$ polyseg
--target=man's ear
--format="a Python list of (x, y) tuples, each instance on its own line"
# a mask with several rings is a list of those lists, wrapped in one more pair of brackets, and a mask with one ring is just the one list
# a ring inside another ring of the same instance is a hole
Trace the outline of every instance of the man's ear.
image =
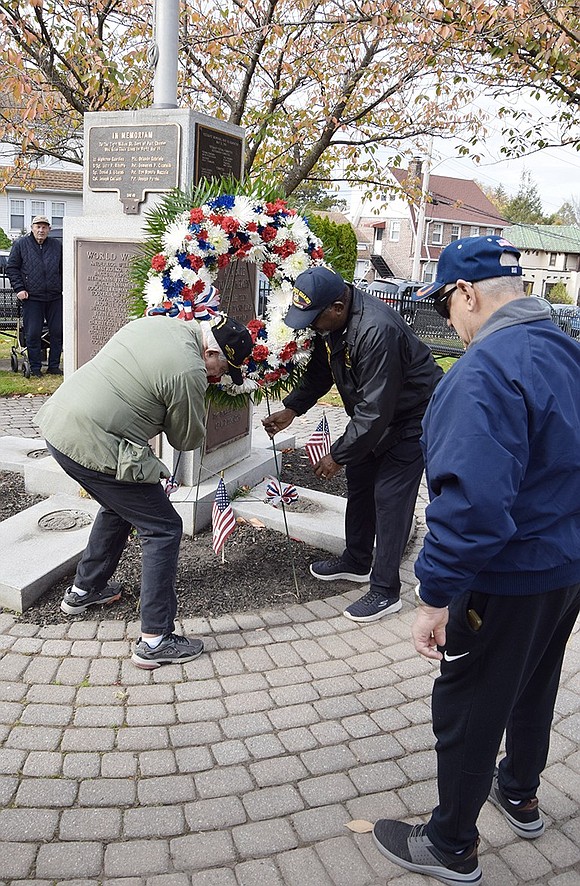
[(469, 309), (473, 310), (477, 302), (477, 296), (472, 283), (459, 278), (456, 284), (458, 295), (461, 298), (466, 302)]

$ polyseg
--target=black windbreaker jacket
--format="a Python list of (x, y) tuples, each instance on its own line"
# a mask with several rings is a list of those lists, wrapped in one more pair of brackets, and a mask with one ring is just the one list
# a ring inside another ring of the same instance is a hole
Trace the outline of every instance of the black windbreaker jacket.
[(299, 385), (282, 402), (301, 416), (335, 384), (351, 419), (342, 436), (332, 445), (331, 455), (338, 464), (358, 464), (371, 454), (380, 455), (401, 441), (421, 434), (421, 422), (431, 396), (443, 373), (434, 360), (429, 349), (414, 333), (398, 313), (375, 297), (352, 287), (352, 301), (349, 319), (345, 330), (325, 336), (316, 335), (313, 354)]
[(30, 300), (43, 301), (50, 301), (62, 297), (62, 245), (58, 239), (48, 237), (41, 246), (31, 233), (20, 238), (13, 243), (7, 263), (6, 271), (13, 289), (17, 293), (23, 290), (28, 291)]

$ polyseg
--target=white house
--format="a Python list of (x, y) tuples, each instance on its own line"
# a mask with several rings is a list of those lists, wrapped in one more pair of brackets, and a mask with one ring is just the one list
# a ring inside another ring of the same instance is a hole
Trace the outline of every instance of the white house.
[(37, 215), (46, 215), (51, 221), (54, 234), (62, 233), (64, 216), (77, 216), (82, 214), (82, 205), (83, 173), (59, 168), (45, 167), (23, 173), (19, 169), (12, 166), (0, 166), (0, 226), (11, 239), (15, 239), (24, 233), (29, 232), (32, 218)]
[(580, 226), (538, 225), (517, 224), (504, 228), (504, 235), (522, 252), (520, 262), (524, 270), (524, 282), (527, 294), (546, 297), (557, 283), (563, 282), (574, 303), (580, 305)]

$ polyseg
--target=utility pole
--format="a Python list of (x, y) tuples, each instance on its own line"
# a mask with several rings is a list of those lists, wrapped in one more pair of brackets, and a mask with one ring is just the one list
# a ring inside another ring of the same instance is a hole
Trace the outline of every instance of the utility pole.
[(155, 0), (154, 9), (154, 27), (153, 34), (154, 50), (153, 55), (154, 77), (153, 108), (177, 108), (177, 77), (178, 55), (179, 11), (179, 0)]
[(431, 169), (433, 142), (433, 138), (430, 137), (427, 158), (424, 165), (423, 172), (422, 189), (418, 214), (417, 218), (413, 262), (411, 276), (412, 280), (421, 282), (419, 277), (420, 271), (420, 260), (425, 228), (425, 208), (429, 191), (430, 167)]

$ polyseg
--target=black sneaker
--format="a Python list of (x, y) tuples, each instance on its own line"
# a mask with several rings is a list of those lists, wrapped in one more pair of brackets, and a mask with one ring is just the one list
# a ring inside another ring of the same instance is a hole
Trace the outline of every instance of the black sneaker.
[(81, 613), (91, 606), (95, 605), (112, 603), (120, 599), (121, 595), (122, 587), (121, 583), (114, 581), (110, 581), (104, 589), (100, 591), (92, 591), (84, 595), (77, 594), (71, 587), (66, 590), (60, 607), (63, 612), (70, 615)]
[(164, 637), (157, 647), (152, 648), (140, 637), (136, 643), (132, 657), (133, 663), (142, 669), (155, 669), (166, 663), (179, 663), (191, 661), (199, 656), (204, 651), (204, 645), (201, 639), (187, 637), (171, 634)]
[(56, 375), (61, 376), (64, 374), (63, 373), (62, 369), (58, 368), (49, 368), (46, 370), (46, 374), (51, 375)]
[(33, 378), (42, 378), (42, 374), (41, 370), (34, 370), (30, 372), (30, 377)]
[(366, 573), (355, 573), (348, 569), (341, 558), (337, 558), (315, 562), (310, 565), (310, 572), (316, 578), (325, 581), (339, 580), (340, 579), (360, 583), (368, 582), (370, 578), (370, 572)]
[(358, 622), (371, 622), (379, 619), (386, 615), (399, 611), (402, 606), (402, 602), (398, 596), (389, 597), (385, 597), (380, 593), (371, 589), (369, 592), (344, 610), (343, 615), (352, 620)]
[(503, 793), (499, 787), (498, 772), (496, 767), (494, 774), (489, 799), (504, 815), (509, 826), (517, 835), (525, 839), (534, 839), (538, 837), (544, 832), (545, 824), (538, 807), (538, 798), (534, 797), (516, 804), (511, 802)]
[(395, 820), (382, 819), (376, 822), (373, 829), (373, 840), (380, 852), (391, 861), (406, 869), (430, 876), (450, 886), (458, 884), (480, 884), (482, 880), (482, 871), (478, 864), (477, 843), (460, 854), (448, 853), (437, 849), (431, 842), (425, 832), (426, 824), (412, 826)]

